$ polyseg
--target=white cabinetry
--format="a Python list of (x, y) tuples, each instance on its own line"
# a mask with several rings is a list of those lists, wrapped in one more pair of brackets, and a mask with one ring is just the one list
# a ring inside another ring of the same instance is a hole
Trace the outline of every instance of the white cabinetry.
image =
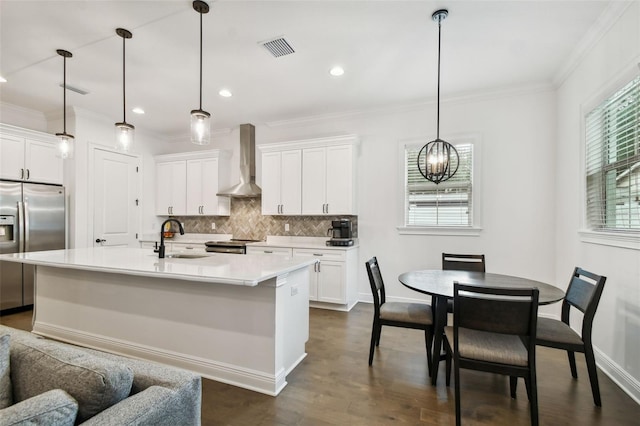
[(266, 151), (262, 155), (262, 215), (300, 215), (301, 211), (301, 150)]
[(156, 215), (186, 215), (186, 161), (169, 161), (156, 164)]
[(3, 124), (0, 127), (0, 178), (33, 182), (63, 184), (63, 160), (58, 156), (57, 147), (57, 140), (55, 136)]
[(355, 169), (358, 140), (355, 135), (340, 136), (261, 145), (257, 146), (262, 152), (262, 214), (267, 215), (287, 214), (292, 215), (357, 215), (355, 187), (356, 173)]
[(220, 197), (216, 195), (220, 187), (227, 186), (228, 178), (228, 161), (230, 154), (226, 151), (214, 150), (156, 156), (156, 214), (161, 216), (174, 215), (187, 216), (191, 215), (228, 216), (230, 212), (230, 201), (228, 197)]
[(335, 215), (341, 214), (350, 215), (355, 214), (354, 189), (354, 161), (352, 144), (303, 149), (302, 173), (302, 215), (324, 215), (328, 214)]
[(311, 306), (342, 310), (350, 310), (357, 302), (357, 249), (343, 250), (315, 249), (293, 249), (293, 257), (305, 259), (314, 258), (320, 261), (312, 267), (310, 282), (310, 296)]
[(230, 201), (229, 197), (218, 197), (217, 192), (221, 186), (220, 181), (227, 182), (228, 172), (225, 161), (221, 162), (219, 158), (207, 158), (201, 159), (188, 160), (186, 166), (187, 171), (186, 184), (187, 192), (186, 205), (187, 215), (213, 215), (228, 216), (230, 213)]

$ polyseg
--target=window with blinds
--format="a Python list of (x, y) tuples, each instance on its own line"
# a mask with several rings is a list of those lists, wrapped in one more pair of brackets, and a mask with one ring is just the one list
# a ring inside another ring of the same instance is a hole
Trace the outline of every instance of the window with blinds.
[(588, 227), (593, 230), (612, 231), (640, 231), (640, 77), (637, 77), (586, 115), (586, 206)]
[(414, 145), (405, 147), (405, 166), (406, 174), (405, 189), (405, 226), (442, 227), (471, 227), (473, 223), (472, 205), (473, 155), (473, 144), (467, 143), (454, 145), (459, 155), (459, 168), (455, 175), (448, 180), (437, 185), (427, 180), (420, 174), (417, 164), (417, 156), (422, 146)]

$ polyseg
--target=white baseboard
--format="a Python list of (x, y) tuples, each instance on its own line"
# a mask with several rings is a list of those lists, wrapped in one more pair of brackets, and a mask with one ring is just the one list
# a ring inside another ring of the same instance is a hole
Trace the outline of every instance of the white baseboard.
[[(187, 370), (213, 380), (273, 396), (277, 396), (286, 385), (286, 376), (288, 372), (283, 370), (274, 375), (267, 374), (237, 366), (213, 361), (185, 354), (137, 344), (130, 342), (94, 334), (81, 332), (36, 321), (33, 328), (33, 333), (58, 340), (94, 349), (129, 357), (160, 363)], [(291, 366), (290, 371), (306, 357), (306, 353)]]
[(596, 347), (594, 347), (594, 351), (597, 365), (601, 370), (638, 404), (640, 404), (640, 382), (629, 374), (600, 350)]

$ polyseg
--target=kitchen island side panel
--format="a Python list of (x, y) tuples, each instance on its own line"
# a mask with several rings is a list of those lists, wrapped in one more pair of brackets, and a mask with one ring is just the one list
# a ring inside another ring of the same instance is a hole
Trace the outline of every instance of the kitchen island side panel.
[(80, 345), (164, 363), (193, 371), (205, 377), (276, 396), (286, 384), (286, 376), (305, 356), (305, 343), (308, 339), (308, 271), (306, 267), (262, 282), (254, 287), (219, 284), (50, 267), (39, 265), (36, 270), (36, 299), (33, 332)]

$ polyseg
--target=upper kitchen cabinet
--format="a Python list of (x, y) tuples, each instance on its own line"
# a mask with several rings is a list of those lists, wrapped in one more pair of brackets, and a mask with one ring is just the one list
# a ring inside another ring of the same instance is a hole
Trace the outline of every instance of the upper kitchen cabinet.
[(186, 185), (187, 183), (186, 203), (187, 215), (209, 215), (228, 216), (230, 213), (230, 198), (217, 196), (218, 190), (228, 186), (228, 162), (217, 157), (210, 158), (187, 160), (187, 170)]
[(355, 207), (354, 157), (352, 144), (341, 145), (303, 149), (302, 200), (302, 215), (351, 215), (356, 214)]
[[(261, 145), (259, 147), (262, 151), (262, 214), (267, 215), (283, 214), (294, 215), (357, 215), (355, 190), (356, 170), (356, 158), (358, 139), (355, 135), (340, 136)], [(296, 208), (287, 208), (286, 196), (294, 199)], [(285, 162), (285, 152), (299, 162), (292, 161)]]
[(23, 181), (59, 184), (63, 184), (63, 161), (58, 155), (56, 137), (52, 135), (7, 125), (0, 123), (0, 178)]
[(281, 150), (272, 146), (259, 146), (263, 150), (262, 157), (262, 215), (301, 215), (301, 161), (302, 155), (300, 149)]
[(230, 155), (227, 151), (214, 150), (183, 153), (156, 156), (156, 214), (162, 216), (172, 215), (187, 216), (207, 215), (214, 216), (228, 216), (230, 212), (228, 197), (218, 197), (216, 194), (221, 187), (226, 187), (228, 180), (228, 162)]

